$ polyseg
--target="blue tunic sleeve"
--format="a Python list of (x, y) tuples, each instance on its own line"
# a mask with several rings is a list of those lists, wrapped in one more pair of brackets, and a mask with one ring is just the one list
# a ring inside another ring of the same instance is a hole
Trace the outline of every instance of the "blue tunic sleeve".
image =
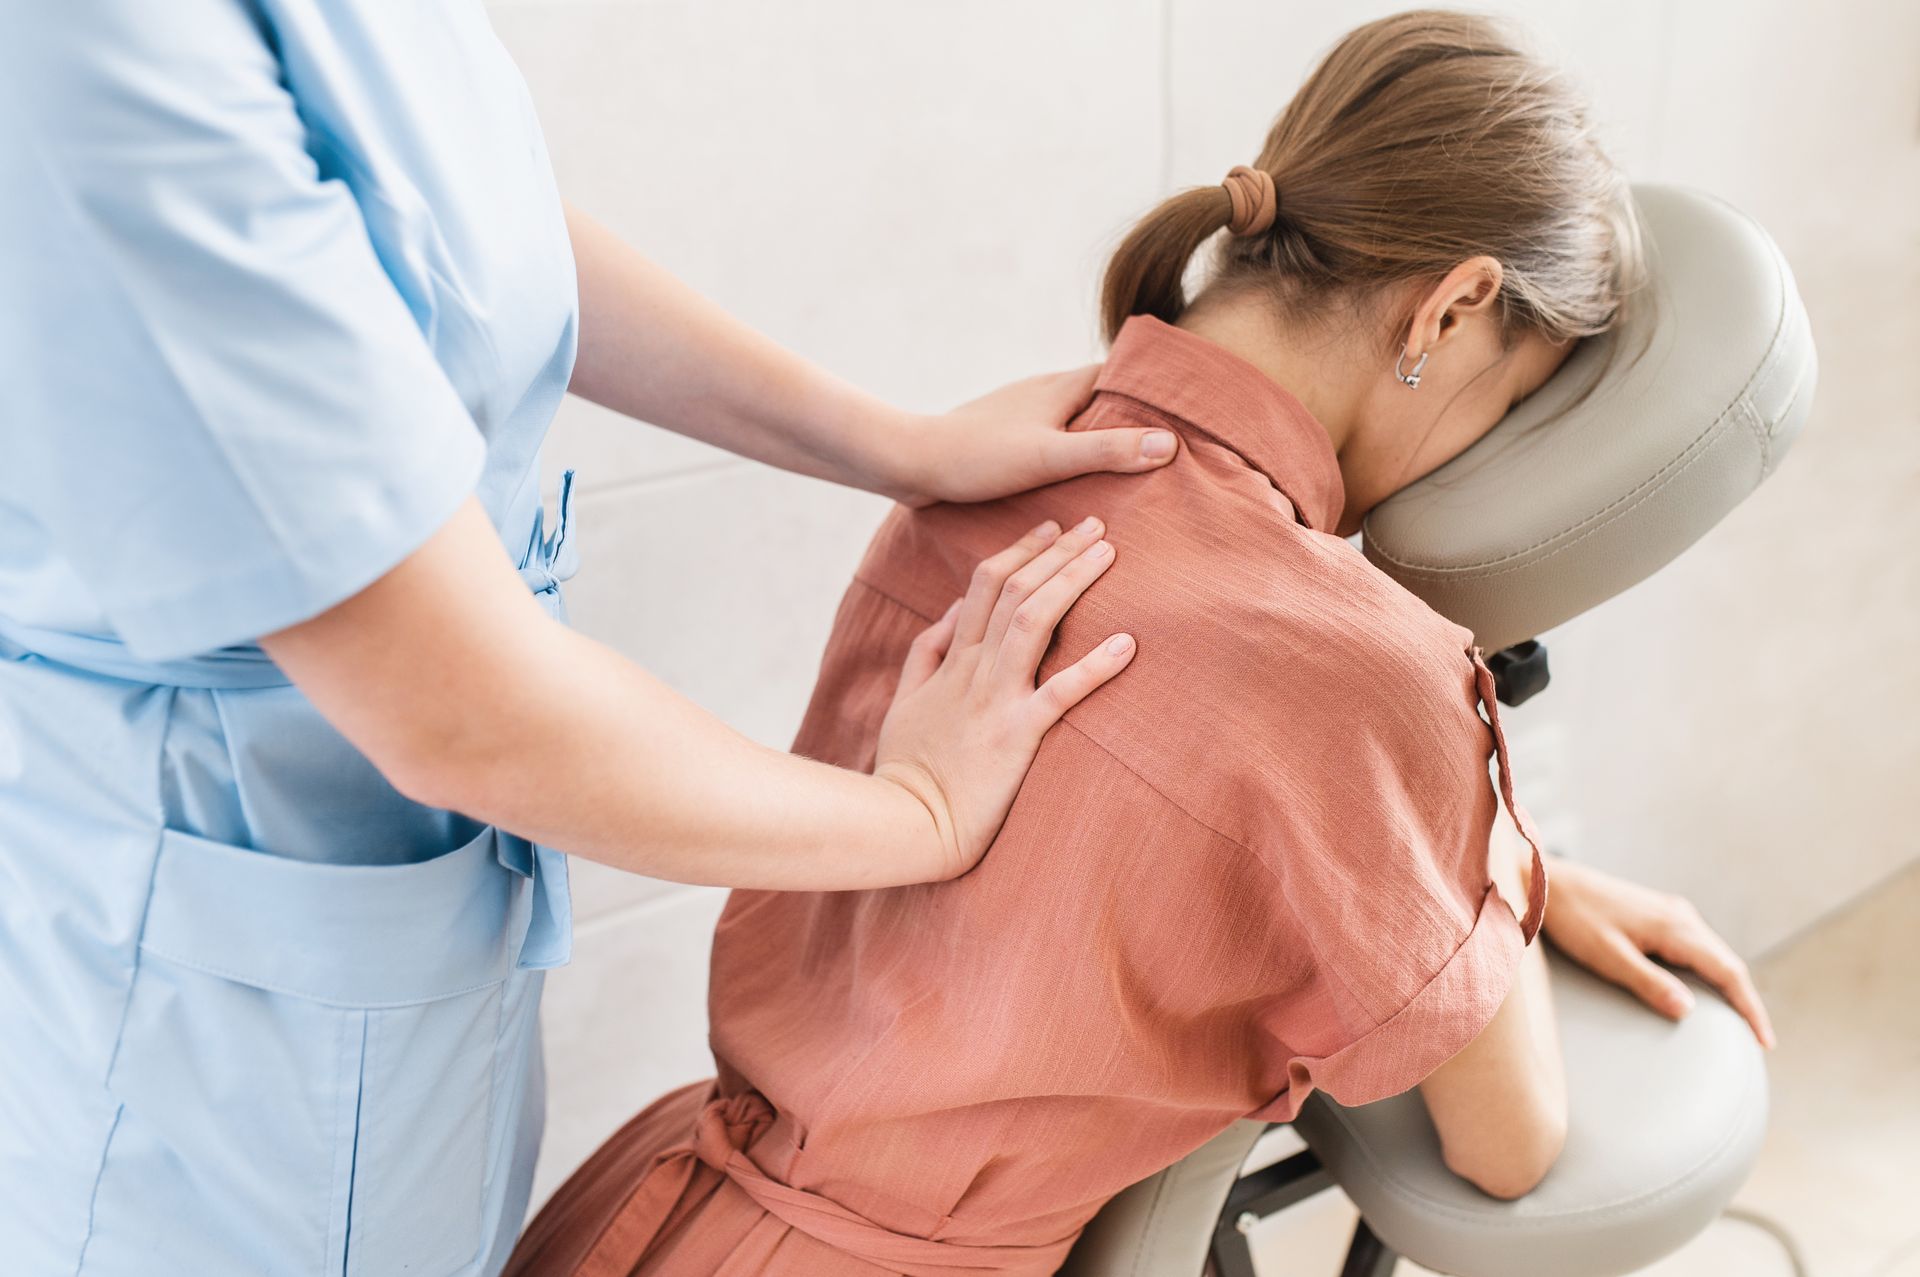
[(141, 659), (168, 660), (250, 640), (313, 616), (371, 583), (425, 541), (475, 488), (487, 445), (375, 248), (337, 152), (309, 126), (287, 87), (270, 31), (238, 0), (13, 5), (0, 52), (0, 345), (10, 377), (0, 392), (0, 492), (71, 565), (120, 639)]

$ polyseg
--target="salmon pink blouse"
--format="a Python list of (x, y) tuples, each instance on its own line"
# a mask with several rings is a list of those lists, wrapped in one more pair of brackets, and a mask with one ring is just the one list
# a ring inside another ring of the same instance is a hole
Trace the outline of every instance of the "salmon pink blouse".
[(1049, 1275), (1102, 1203), (1247, 1116), (1286, 1122), (1315, 1087), (1352, 1106), (1408, 1090), (1475, 1037), (1499, 1007), (1544, 908), (1545, 874), (1536, 854), (1524, 920), (1500, 896), (1489, 875), (1489, 840), (1497, 809), (1488, 758), (1507, 776), (1490, 681), (1467, 632), (1431, 611), (1333, 533), (1344, 497), (1326, 431), (1279, 385), (1219, 347), (1149, 317), (1128, 322), (1076, 427), (1167, 426), (1183, 437), (1179, 458), (1148, 477), (1093, 475), (992, 504), (895, 511), (880, 530), (840, 609), (796, 750), (865, 770), (909, 642), (963, 592), (973, 565), (1043, 520), (1103, 516), (1118, 560), (1063, 622), (1043, 677), (1123, 628), (1139, 639), (1133, 665), (1051, 731), (1000, 835), (978, 868), (955, 882), (819, 895), (736, 891), (715, 936), (709, 1009), (718, 1080), (668, 1096), (619, 1134), (561, 1190), (524, 1239), (515, 1271), (692, 1276)]

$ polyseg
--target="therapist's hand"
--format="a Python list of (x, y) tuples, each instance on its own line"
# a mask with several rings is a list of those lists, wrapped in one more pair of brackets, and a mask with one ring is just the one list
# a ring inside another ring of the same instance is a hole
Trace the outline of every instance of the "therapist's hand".
[(1068, 710), (1128, 665), (1136, 648), (1130, 635), (1114, 635), (1036, 688), (1036, 672), (1060, 620), (1080, 595), (1112, 565), (1115, 555), (1099, 520), (1090, 518), (1063, 534), (1051, 521), (978, 566), (966, 596), (914, 641), (879, 736), (874, 776), (896, 783), (926, 807), (938, 839), (937, 859), (929, 878), (950, 878), (966, 872), (980, 859), (1000, 828), (1044, 735)]
[(988, 500), (1094, 471), (1140, 472), (1164, 465), (1178, 450), (1177, 438), (1166, 429), (1120, 428), (1069, 433), (1065, 428), (1090, 400), (1098, 367), (1022, 380), (945, 414), (909, 414), (844, 382), (740, 323), (576, 208), (567, 209), (580, 298), (580, 337), (570, 390), (610, 409), (792, 471), (880, 493), (909, 505)]
[(741, 735), (613, 650), (558, 623), (544, 611), (515, 571), (485, 510), (470, 496), (444, 527), (385, 576), (318, 616), (261, 639), (267, 653), (322, 714), (404, 795), (426, 806), (456, 811), (538, 842), (655, 878), (768, 890), (840, 891), (890, 887), (952, 877), (976, 861), (994, 836), (1048, 725), (1127, 664), (1133, 644), (1106, 645), (1035, 691), (1034, 672), (1066, 607), (1112, 562), (1112, 554), (1086, 553), (1101, 536), (1097, 526), (1064, 536), (1048, 525), (984, 565), (961, 607), (913, 647), (878, 747), (875, 775), (769, 749)]
[(910, 418), (897, 437), (899, 473), (885, 487), (906, 504), (920, 506), (938, 501), (967, 502), (995, 499), (1093, 471), (1138, 472), (1155, 469), (1169, 462), (1178, 450), (1177, 435), (1166, 429), (1118, 428), (1070, 432), (1065, 427), (1089, 403), (1099, 365), (1070, 372), (1043, 375), (1016, 382), (942, 415)]
[(1549, 861), (1551, 892), (1542, 929), (1557, 948), (1596, 974), (1624, 987), (1660, 1013), (1678, 1021), (1691, 1011), (1695, 999), (1682, 981), (1653, 958), (1696, 971), (1743, 1016), (1762, 1045), (1771, 1048), (1776, 1042), (1769, 1018), (1744, 962), (1684, 897), (1659, 892), (1575, 862), (1555, 858)]

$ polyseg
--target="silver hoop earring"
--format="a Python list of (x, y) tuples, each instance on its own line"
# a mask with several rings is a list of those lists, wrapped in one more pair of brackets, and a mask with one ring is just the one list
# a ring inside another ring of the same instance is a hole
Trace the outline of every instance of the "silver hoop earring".
[(1407, 349), (1404, 343), (1394, 370), (1395, 376), (1410, 389), (1417, 389), (1421, 379), (1421, 374), (1431, 352), (1422, 352), (1411, 371), (1402, 371)]

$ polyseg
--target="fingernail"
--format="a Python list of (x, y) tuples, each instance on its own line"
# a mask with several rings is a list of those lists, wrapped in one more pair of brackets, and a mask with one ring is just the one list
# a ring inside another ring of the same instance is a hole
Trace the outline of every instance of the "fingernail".
[(1143, 436), (1140, 447), (1141, 457), (1154, 460), (1170, 457), (1176, 449), (1175, 436), (1169, 431), (1151, 431)]
[(1055, 535), (1059, 532), (1059, 525), (1054, 520), (1047, 520), (1033, 529), (1031, 535), (1041, 537), (1049, 537)]
[(1108, 541), (1101, 540), (1088, 548), (1084, 553), (1089, 559), (1103, 559), (1112, 553), (1112, 546)]
[(1098, 531), (1100, 527), (1100, 520), (1096, 517), (1088, 516), (1076, 527), (1075, 531), (1090, 533)]
[(1133, 638), (1127, 634), (1118, 634), (1111, 637), (1106, 644), (1107, 651), (1111, 654), (1116, 656), (1125, 654), (1133, 647)]
[(1669, 1006), (1676, 1015), (1683, 1015), (1689, 1013), (1694, 1005), (1694, 999), (1689, 991), (1682, 990), (1671, 991), (1668, 997)]

